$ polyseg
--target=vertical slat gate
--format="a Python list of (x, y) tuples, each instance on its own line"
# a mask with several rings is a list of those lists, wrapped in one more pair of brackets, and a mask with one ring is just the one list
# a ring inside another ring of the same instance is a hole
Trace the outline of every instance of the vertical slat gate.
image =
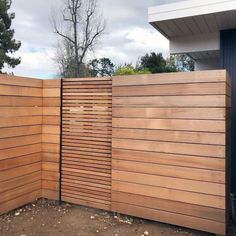
[(112, 131), (112, 82), (110, 78), (91, 78), (83, 79), (63, 79), (62, 118), (62, 130), (61, 169), (61, 199), (68, 202), (109, 210), (111, 207), (111, 139)]

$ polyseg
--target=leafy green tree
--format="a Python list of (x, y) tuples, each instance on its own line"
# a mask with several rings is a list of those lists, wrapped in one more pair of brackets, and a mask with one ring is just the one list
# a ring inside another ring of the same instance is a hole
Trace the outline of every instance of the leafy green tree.
[(21, 42), (15, 40), (14, 37), (14, 33), (15, 33), (13, 29), (11, 29), (12, 20), (16, 17), (14, 13), (10, 13), (8, 12), (11, 6), (12, 2), (11, 0), (0, 0), (0, 73), (2, 73), (2, 70), (6, 64), (10, 67), (14, 68), (16, 66), (21, 63), (21, 59), (19, 58), (10, 57), (8, 53), (13, 53), (19, 49), (21, 45)]
[(175, 56), (173, 56), (171, 55), (170, 57), (166, 59), (166, 72), (178, 72), (178, 69), (176, 65), (176, 60)]
[(194, 60), (192, 59), (188, 56), (184, 54), (172, 56), (172, 54), (169, 58), (165, 59), (161, 53), (150, 52), (152, 53), (148, 54), (147, 54), (140, 59), (138, 67), (140, 69), (147, 69), (153, 73), (164, 73), (168, 72), (189, 71), (194, 71)]
[(111, 61), (109, 58), (99, 58), (101, 59), (96, 59), (92, 60), (89, 64), (90, 70), (91, 75), (94, 77), (110, 77), (114, 74), (114, 70), (115, 66)]
[(163, 53), (158, 53), (152, 52), (149, 54), (144, 55), (146, 56), (141, 57), (139, 64), (139, 68), (143, 70), (146, 69), (147, 69), (152, 73), (161, 73), (168, 72), (167, 67), (167, 63), (162, 54)]
[(136, 68), (134, 67), (130, 64), (126, 64), (123, 66), (118, 66), (115, 71), (114, 75), (116, 76), (121, 75), (130, 75), (145, 74), (150, 74), (151, 72), (149, 70), (145, 69)]

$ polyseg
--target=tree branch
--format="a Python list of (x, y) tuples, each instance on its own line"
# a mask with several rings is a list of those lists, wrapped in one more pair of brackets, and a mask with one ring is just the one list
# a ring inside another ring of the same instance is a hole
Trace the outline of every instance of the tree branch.
[[(92, 50), (97, 40), (104, 30), (105, 29), (105, 25), (102, 19), (102, 15), (98, 14), (98, 9), (97, 0), (66, 0), (64, 11), (61, 12), (61, 19), (66, 23), (65, 25), (67, 31), (59, 30), (61, 29), (57, 27), (56, 20), (54, 25), (55, 33), (57, 34), (70, 44), (71, 50), (62, 50), (65, 60), (62, 62), (67, 64), (62, 68), (67, 68), (66, 70), (74, 71), (73, 75), (78, 76), (80, 75), (79, 70), (84, 62), (84, 58), (86, 57), (88, 51)], [(70, 34), (65, 34), (66, 31)]]
[(69, 41), (74, 44), (75, 43), (72, 39), (65, 35), (61, 33), (56, 29), (55, 28), (55, 33)]

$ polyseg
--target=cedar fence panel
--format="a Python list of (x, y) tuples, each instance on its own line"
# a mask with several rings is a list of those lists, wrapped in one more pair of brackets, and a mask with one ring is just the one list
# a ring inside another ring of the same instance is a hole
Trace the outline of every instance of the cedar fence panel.
[(40, 80), (0, 75), (0, 215), (41, 197), (61, 200), (82, 205), (104, 209), (144, 218), (224, 235), (228, 225), (229, 198), (228, 193), (229, 157), (228, 137), (230, 132), (231, 82), (224, 70), (199, 72), (126, 76), (122, 77), (51, 80)]
[(112, 83), (111, 79), (99, 78), (90, 78), (86, 79), (63, 79), (63, 91), (62, 130), (62, 165), (61, 188), (61, 196), (62, 200), (83, 205), (109, 210), (111, 209), (111, 149), (112, 117)]
[(112, 211), (196, 229), (219, 234), (225, 234), (226, 226), (226, 146), (226, 123), (228, 116), (227, 110), (230, 106), (230, 82), (225, 71), (208, 71), (206, 72), (178, 73), (151, 75), (145, 75), (113, 78), (113, 116), (112, 149)]
[(0, 78), (0, 215), (11, 210), (33, 201), (37, 198), (41, 197), (41, 150), (42, 128), (42, 80), (39, 80), (26, 78), (1, 75)]
[(54, 79), (50, 80), (43, 80), (43, 114), (42, 137), (42, 197), (59, 200), (59, 179), (60, 175), (59, 171), (60, 165), (59, 161), (60, 159), (60, 124), (61, 90), (61, 79)]

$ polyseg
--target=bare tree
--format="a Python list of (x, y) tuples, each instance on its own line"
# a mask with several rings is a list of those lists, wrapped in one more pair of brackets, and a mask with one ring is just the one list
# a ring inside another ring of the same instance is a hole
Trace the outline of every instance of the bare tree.
[(52, 16), (52, 20), (55, 33), (60, 36), (61, 40), (59, 48), (59, 53), (57, 56), (57, 62), (58, 62), (63, 76), (67, 77), (70, 76), (76, 77), (80, 77), (83, 69), (85, 65), (85, 59), (88, 52), (93, 50), (100, 37), (103, 33), (105, 29), (105, 22), (102, 15), (99, 11), (97, 0), (65, 0), (65, 4), (64, 8), (61, 12), (60, 16), (54, 13)]

